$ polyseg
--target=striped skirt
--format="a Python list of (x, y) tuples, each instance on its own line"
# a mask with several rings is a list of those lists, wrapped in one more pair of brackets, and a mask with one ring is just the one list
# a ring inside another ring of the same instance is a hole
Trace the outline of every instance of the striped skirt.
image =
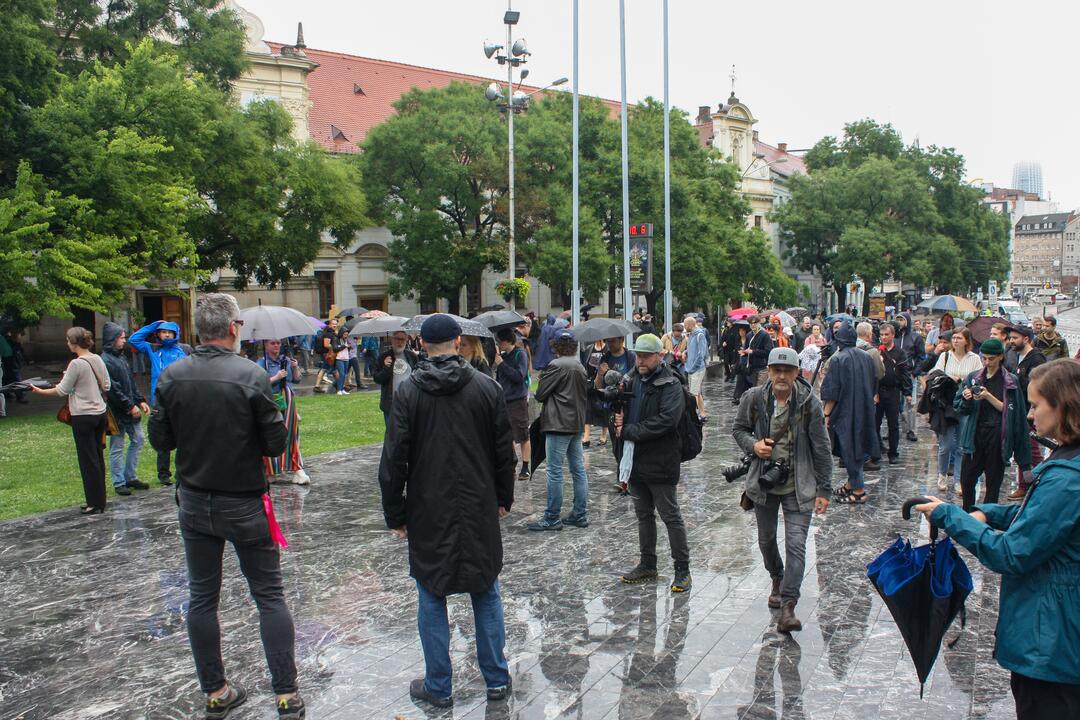
[(285, 472), (293, 472), (303, 469), (303, 462), (299, 446), (300, 420), (295, 402), (295, 395), (287, 386), (284, 390), (285, 409), (282, 410), (287, 432), (287, 443), (285, 452), (277, 457), (263, 457), (264, 472), (268, 477)]

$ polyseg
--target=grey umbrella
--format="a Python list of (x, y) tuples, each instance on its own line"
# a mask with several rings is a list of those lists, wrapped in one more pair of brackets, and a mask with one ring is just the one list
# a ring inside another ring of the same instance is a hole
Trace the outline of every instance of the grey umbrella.
[[(453, 314), (446, 314), (451, 318), (456, 321), (461, 329), (461, 334), (470, 336), (492, 338), (493, 336), (490, 330), (474, 320), (469, 320)], [(410, 333), (419, 333), (422, 323), (431, 315), (416, 315), (405, 323), (401, 329)]]
[(580, 323), (572, 328), (576, 340), (580, 343), (589, 343), (615, 337), (623, 337), (641, 332), (640, 328), (632, 322), (616, 318), (596, 318)]
[(510, 310), (492, 310), (476, 316), (473, 320), (492, 330), (505, 327), (514, 327), (526, 322), (528, 320), (518, 313)]
[(349, 336), (384, 336), (392, 334), (403, 329), (403, 325), (408, 322), (408, 318), (387, 315), (358, 322), (352, 325), (349, 331)]
[(241, 341), (273, 340), (296, 336), (314, 335), (318, 330), (312, 320), (297, 310), (282, 306), (260, 305), (240, 310), (240, 318), (243, 322), (240, 337)]
[(365, 307), (355, 306), (354, 307), (346, 308), (339, 311), (336, 315), (336, 317), (358, 317), (369, 311)]

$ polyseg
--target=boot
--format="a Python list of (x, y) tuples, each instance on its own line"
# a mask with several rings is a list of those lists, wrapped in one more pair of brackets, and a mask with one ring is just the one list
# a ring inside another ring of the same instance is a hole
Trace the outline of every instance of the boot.
[(781, 596), (780, 594), (781, 578), (772, 578), (772, 589), (770, 594), (768, 597), (768, 608), (777, 609), (781, 608)]
[(780, 617), (777, 623), (777, 631), (784, 633), (789, 633), (802, 630), (802, 623), (795, 615), (794, 611), (796, 603), (795, 601), (789, 601), (783, 604)]

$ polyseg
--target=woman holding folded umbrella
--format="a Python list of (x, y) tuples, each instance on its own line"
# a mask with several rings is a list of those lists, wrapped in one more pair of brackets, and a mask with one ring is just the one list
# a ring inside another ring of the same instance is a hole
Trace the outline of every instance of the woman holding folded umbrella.
[(1031, 372), (1028, 391), (1036, 433), (1059, 444), (1048, 459), (1034, 469), (1032, 482), (1021, 504), (978, 504), (970, 514), (935, 497), (915, 507), (976, 556), (985, 567), (1002, 575), (995, 655), (998, 662), (1012, 673), (1011, 684), (1019, 720), (1044, 720), (1080, 717), (1080, 363), (1063, 359), (1041, 365)]

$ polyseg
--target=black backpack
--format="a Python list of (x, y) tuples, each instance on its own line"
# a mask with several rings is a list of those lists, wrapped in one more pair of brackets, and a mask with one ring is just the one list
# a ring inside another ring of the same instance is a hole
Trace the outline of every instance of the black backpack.
[(690, 392), (685, 382), (680, 382), (684, 401), (683, 412), (679, 420), (678, 431), (680, 446), (680, 462), (686, 462), (695, 458), (701, 453), (703, 442), (703, 422), (698, 415), (695, 397)]

